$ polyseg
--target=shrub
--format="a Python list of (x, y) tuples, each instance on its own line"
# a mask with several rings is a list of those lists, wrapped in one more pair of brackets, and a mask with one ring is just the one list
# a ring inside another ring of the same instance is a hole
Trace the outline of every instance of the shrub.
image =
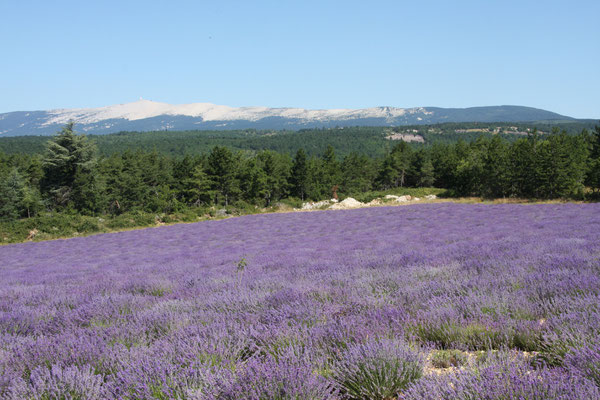
[(228, 213), (236, 215), (240, 215), (253, 214), (260, 212), (260, 209), (255, 206), (255, 205), (242, 200), (238, 200), (231, 206), (233, 207), (228, 207)]
[(475, 323), (460, 325), (454, 322), (448, 323), (440, 323), (427, 321), (423, 321), (413, 327), (413, 331), (416, 337), (425, 343), (432, 344), (443, 349), (448, 349), (460, 345), (465, 346), (472, 350), (479, 350), (498, 349), (508, 344), (508, 338), (504, 333), (489, 327)]
[(78, 232), (85, 233), (91, 233), (100, 231), (101, 229), (99, 225), (97, 220), (95, 218), (85, 217), (84, 217), (83, 221), (77, 224), (76, 228)]
[(543, 340), (540, 346), (540, 352), (536, 357), (537, 362), (541, 362), (551, 366), (563, 366), (567, 355), (572, 352), (572, 350), (584, 347), (593, 340), (595, 341), (593, 337), (588, 337), (586, 331), (573, 332), (568, 331), (560, 333), (554, 332), (550, 332), (543, 337)]
[(439, 368), (459, 367), (465, 365), (467, 362), (467, 355), (463, 352), (459, 350), (438, 350), (433, 352), (431, 359), (431, 362), (434, 367)]
[(333, 372), (333, 379), (339, 387), (340, 391), (349, 399), (372, 400), (380, 400), (394, 398), (402, 390), (422, 376), (424, 359), (421, 354), (402, 342), (394, 340), (371, 340), (367, 342), (351, 346), (343, 356), (341, 360), (334, 365)]
[(278, 202), (280, 203), (293, 208), (301, 208), (304, 202), (300, 199), (295, 197), (290, 197), (288, 198), (282, 199)]

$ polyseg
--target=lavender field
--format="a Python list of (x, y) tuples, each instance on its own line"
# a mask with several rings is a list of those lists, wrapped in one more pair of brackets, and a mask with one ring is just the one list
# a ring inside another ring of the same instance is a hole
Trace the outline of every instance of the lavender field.
[(445, 203), (335, 211), (258, 215), (71, 239), (0, 247), (0, 399), (556, 399), (600, 399), (600, 204), (490, 205), (465, 205)]

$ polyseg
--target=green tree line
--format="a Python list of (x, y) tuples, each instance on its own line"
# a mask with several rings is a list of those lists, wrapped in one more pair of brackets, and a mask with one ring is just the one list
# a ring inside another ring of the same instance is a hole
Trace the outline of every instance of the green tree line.
[(131, 211), (170, 213), (196, 207), (242, 204), (267, 207), (283, 199), (291, 198), (318, 200), (338, 195), (342, 197), (355, 195), (373, 190), (384, 190), (402, 187), (440, 187), (457, 196), (510, 197), (542, 199), (561, 198), (594, 198), (600, 189), (600, 127), (574, 135), (556, 129), (550, 134), (540, 135), (535, 132), (515, 140), (508, 140), (498, 135), (482, 136), (469, 142), (439, 143), (426, 147), (396, 141), (386, 147), (380, 156), (368, 156), (357, 151), (348, 152), (342, 157), (336, 156), (336, 149), (330, 145), (320, 154), (314, 155), (301, 148), (294, 153), (260, 150), (250, 153), (216, 145), (207, 153), (178, 157), (144, 149), (116, 152), (106, 156), (99, 154), (96, 144), (84, 135), (75, 134), (73, 124), (68, 124), (46, 144), (44, 151), (38, 154), (8, 154), (0, 152), (0, 218), (7, 220), (30, 217), (42, 212), (50, 211), (95, 215), (117, 215)]
[[(161, 154), (182, 157), (186, 155), (207, 154), (216, 146), (224, 146), (236, 151), (252, 154), (265, 150), (270, 150), (292, 156), (301, 148), (310, 156), (321, 156), (329, 145), (333, 146), (338, 157), (344, 157), (353, 152), (376, 158), (384, 156), (394, 145), (394, 141), (385, 138), (394, 133), (408, 133), (422, 136), (424, 143), (413, 143), (413, 147), (428, 147), (435, 144), (451, 144), (461, 140), (469, 142), (482, 136), (490, 138), (494, 135), (499, 135), (511, 142), (523, 137), (523, 132), (532, 131), (537, 126), (530, 123), (446, 123), (433, 125), (420, 125), (393, 127), (362, 127), (314, 128), (295, 131), (283, 130), (265, 130), (187, 131), (121, 132), (112, 134), (87, 136), (97, 145), (99, 155), (107, 157), (113, 154), (139, 150), (156, 151)], [(0, 137), (0, 151), (9, 154), (37, 154), (43, 152), (51, 136), (20, 136), (18, 137)], [(578, 134), (584, 129), (593, 130), (595, 124), (578, 121), (553, 125), (538, 124), (542, 136), (556, 127), (570, 134)]]

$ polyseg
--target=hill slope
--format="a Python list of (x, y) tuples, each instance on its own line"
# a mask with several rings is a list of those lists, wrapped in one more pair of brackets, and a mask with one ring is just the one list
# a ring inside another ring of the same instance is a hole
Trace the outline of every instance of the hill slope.
[(0, 114), (0, 135), (5, 136), (40, 135), (51, 135), (69, 120), (77, 123), (80, 131), (95, 134), (103, 134), (124, 131), (189, 130), (273, 129), (297, 129), (321, 127), (352, 126), (392, 126), (422, 124), (432, 124), (446, 122), (513, 122), (536, 121), (567, 121), (576, 119), (547, 111), (523, 106), (498, 106), (466, 108), (462, 109), (452, 108), (421, 107), (411, 108), (380, 107), (361, 109), (346, 109), (312, 110), (297, 108), (242, 107), (236, 108), (206, 103), (198, 103), (174, 105), (146, 100), (141, 100), (136, 102), (96, 108), (80, 109), (62, 109), (43, 111), (19, 111)]

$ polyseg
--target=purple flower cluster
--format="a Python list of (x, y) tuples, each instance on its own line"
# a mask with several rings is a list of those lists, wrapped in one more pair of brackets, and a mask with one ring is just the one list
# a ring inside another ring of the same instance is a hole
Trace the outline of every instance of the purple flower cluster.
[(270, 355), (264, 358), (251, 358), (238, 373), (235, 379), (230, 381), (220, 390), (215, 395), (213, 390), (214, 398), (224, 400), (253, 399), (258, 400), (266, 399), (279, 400), (297, 399), (302, 400), (332, 400), (337, 399), (335, 390), (326, 379), (313, 372), (313, 366), (293, 350), (288, 350), (277, 356)]
[(89, 367), (80, 368), (76, 366), (64, 368), (57, 365), (53, 365), (49, 367), (41, 366), (32, 371), (30, 375), (29, 382), (25, 382), (22, 378), (14, 381), (5, 397), (8, 399), (20, 400), (25, 399), (59, 399), (82, 400), (100, 400), (102, 395), (101, 391), (102, 381), (102, 376), (94, 374)]
[[(598, 399), (600, 332), (600, 204), (490, 205), (464, 205), (448, 203), (319, 212), (259, 215), (63, 240), (0, 246), (0, 398), (65, 399), (342, 399), (351, 397), (342, 377), (352, 375), (354, 365), (365, 367), (354, 376), (363, 382), (407, 382), (397, 386), (403, 398), (449, 398)], [(530, 353), (529, 361), (500, 359), (483, 365), (461, 367), (458, 372), (420, 375), (421, 362), (432, 349), (501, 350), (499, 354)], [(389, 394), (374, 392), (363, 397), (375, 399)]]
[(595, 345), (595, 346), (576, 348), (571, 353), (566, 356), (566, 365), (574, 372), (583, 377), (593, 380), (598, 387), (600, 387), (600, 345)]

